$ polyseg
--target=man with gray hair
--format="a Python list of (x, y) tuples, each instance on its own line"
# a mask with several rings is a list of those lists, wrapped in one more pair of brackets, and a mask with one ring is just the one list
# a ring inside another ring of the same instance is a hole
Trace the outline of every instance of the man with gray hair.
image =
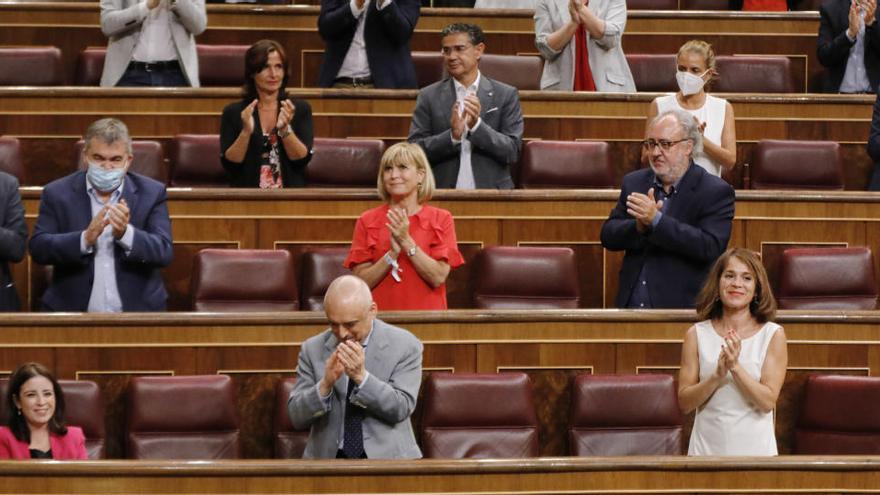
[(620, 308), (693, 308), (696, 297), (712, 264), (726, 248), (730, 237), (734, 212), (734, 189), (723, 180), (706, 172), (691, 160), (695, 151), (702, 148), (702, 134), (692, 115), (680, 110), (671, 110), (655, 117), (649, 124), (642, 146), (648, 156), (650, 167), (629, 173), (624, 177), (619, 200), (601, 229), (602, 246), (612, 251), (625, 250), (615, 305)]
[(355, 275), (345, 275), (332, 282), (325, 295), (324, 308), (330, 328), (306, 340), (301, 347), (298, 360), (297, 381), (288, 401), (288, 410), (292, 424), (298, 429), (311, 428), (303, 458), (390, 459), (421, 458), (421, 453), (416, 443), (410, 419), (415, 407), (421, 381), (422, 343), (407, 330), (392, 326), (376, 318), (377, 308), (367, 284)]
[(29, 246), (31, 255), (36, 263), (54, 266), (52, 280), (42, 299), (43, 310), (83, 312), (163, 311), (168, 297), (159, 270), (172, 261), (171, 225), (167, 208), (165, 186), (154, 180), (129, 171), (132, 161), (132, 145), (127, 127), (119, 120), (107, 118), (91, 123), (84, 137), (83, 160), (87, 168), (52, 182), (43, 189), (37, 222)]

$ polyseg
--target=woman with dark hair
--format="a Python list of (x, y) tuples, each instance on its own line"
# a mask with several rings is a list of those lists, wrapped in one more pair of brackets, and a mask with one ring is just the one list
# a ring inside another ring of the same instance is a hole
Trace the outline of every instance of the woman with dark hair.
[(313, 131), (310, 105), (304, 100), (287, 98), (286, 87), (288, 80), (288, 62), (283, 47), (277, 42), (270, 40), (259, 40), (248, 49), (245, 56), (245, 81), (242, 100), (226, 106), (222, 114), (220, 136), (222, 154), (221, 160), (232, 187), (257, 187), (264, 189), (305, 186), (305, 166), (310, 161), (313, 141)]
[(59, 383), (44, 366), (33, 362), (20, 365), (9, 380), (6, 400), (9, 413), (8, 426), (0, 426), (0, 459), (88, 459), (83, 431), (78, 427), (66, 426), (64, 420), (64, 398)]
[(685, 414), (696, 411), (688, 455), (777, 455), (773, 413), (785, 376), (787, 364), (786, 338), (782, 327), (770, 321), (775, 315), (776, 303), (769, 286), (767, 274), (759, 258), (751, 250), (732, 248), (722, 254), (713, 266), (697, 299), (696, 307), (701, 321), (690, 328), (684, 337), (678, 395), (680, 407)]

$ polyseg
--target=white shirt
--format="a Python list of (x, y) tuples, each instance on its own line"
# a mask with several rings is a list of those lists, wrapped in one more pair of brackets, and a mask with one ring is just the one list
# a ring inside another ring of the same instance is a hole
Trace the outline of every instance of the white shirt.
[[(371, 73), (367, 57), (364, 35), (364, 31), (365, 21), (371, 0), (366, 0), (362, 8), (357, 7), (355, 0), (350, 0), (350, 7), (352, 14), (357, 20), (357, 27), (354, 36), (338, 73), (336, 77), (361, 78), (365, 78), (369, 77)], [(381, 10), (391, 3), (392, 0), (387, 0), (383, 1), (379, 0), (377, 4), (377, 9)]]
[(855, 39), (849, 38), (849, 32), (845, 32), (846, 37), (855, 43), (851, 46), (844, 75), (839, 90), (842, 93), (851, 93), (872, 92), (871, 84), (866, 72), (864, 55), (865, 51), (865, 24), (864, 22), (865, 12), (860, 10), (859, 15), (859, 28)]
[[(456, 182), (456, 189), (476, 189), (471, 160), (472, 150), (472, 143), (467, 138), (468, 134), (476, 131), (482, 121), (479, 117), (477, 121), (472, 128), (466, 128), (464, 133), (459, 141), (452, 137), (453, 144), (457, 144), (461, 143), (460, 154), (460, 163), (458, 175)], [(456, 100), (459, 105), (459, 116), (463, 115), (463, 101), (467, 95), (471, 94), (476, 95), (478, 90), (481, 77), (479, 70), (474, 81), (470, 86), (466, 87), (457, 80), (453, 78), (453, 82), (456, 93)]]
[(132, 54), (132, 59), (141, 62), (171, 61), (179, 59), (173, 40), (171, 30), (171, 14), (169, 0), (160, 0), (159, 5), (152, 10), (148, 9), (145, 1), (140, 3), (138, 7), (144, 20), (141, 26), (141, 31)]

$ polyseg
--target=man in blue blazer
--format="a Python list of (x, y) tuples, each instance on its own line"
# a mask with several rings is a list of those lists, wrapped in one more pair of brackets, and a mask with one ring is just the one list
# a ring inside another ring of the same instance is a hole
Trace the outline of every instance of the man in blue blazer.
[(408, 88), (418, 88), (415, 70), (411, 57), (410, 40), (420, 14), (420, 0), (322, 0), (318, 21), (319, 34), (326, 44), (319, 77), (319, 87), (369, 87), (395, 89)]
[(298, 429), (311, 428), (303, 458), (333, 458), (408, 459), (421, 457), (409, 418), (415, 408), (421, 381), (422, 345), (416, 337), (406, 330), (389, 325), (376, 318), (377, 307), (365, 282), (348, 274), (333, 281), (326, 292), (324, 306), (331, 328), (304, 341), (299, 353), (296, 384), (288, 400), (288, 410), (292, 424)]
[(165, 186), (157, 181), (128, 171), (132, 160), (131, 139), (124, 123), (115, 119), (102, 119), (91, 124), (86, 133), (83, 158), (88, 168), (52, 182), (43, 189), (37, 222), (29, 245), (31, 256), (36, 263), (54, 266), (52, 281), (42, 298), (43, 310), (82, 312), (159, 311), (165, 310), (167, 295), (159, 270), (172, 261), (171, 226), (167, 208)]
[(620, 274), (616, 306), (622, 308), (693, 308), (698, 293), (712, 264), (726, 248), (730, 237), (734, 212), (734, 189), (723, 180), (706, 172), (703, 168), (693, 163), (692, 154), (702, 146), (702, 136), (696, 120), (688, 112), (673, 110), (659, 115), (650, 122), (643, 145), (648, 154), (650, 167), (627, 174), (624, 178), (618, 202), (601, 229), (601, 243), (608, 250), (626, 252)]

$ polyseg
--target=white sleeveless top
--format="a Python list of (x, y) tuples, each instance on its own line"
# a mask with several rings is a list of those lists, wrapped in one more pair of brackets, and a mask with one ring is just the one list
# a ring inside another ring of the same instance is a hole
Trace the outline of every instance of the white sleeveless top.
[[(704, 138), (720, 146), (726, 111), (726, 100), (707, 94), (705, 103), (701, 108), (694, 110), (682, 108), (674, 94), (656, 98), (659, 114), (671, 110), (683, 110), (697, 117), (700, 122), (705, 122), (706, 126), (703, 133)], [(694, 162), (701, 166), (710, 173), (717, 176), (721, 176), (721, 165), (712, 160), (703, 150), (694, 154)]]
[[(729, 455), (754, 456), (778, 454), (774, 428), (773, 412), (763, 413), (751, 406), (739, 390), (729, 372), (723, 383), (705, 403), (697, 409), (687, 455)], [(742, 341), (739, 363), (743, 370), (759, 381), (764, 361), (771, 340), (780, 326), (768, 321), (756, 334)], [(724, 339), (716, 333), (709, 319), (696, 324), (699, 359), (699, 376), (701, 382), (710, 378), (715, 372)]]

